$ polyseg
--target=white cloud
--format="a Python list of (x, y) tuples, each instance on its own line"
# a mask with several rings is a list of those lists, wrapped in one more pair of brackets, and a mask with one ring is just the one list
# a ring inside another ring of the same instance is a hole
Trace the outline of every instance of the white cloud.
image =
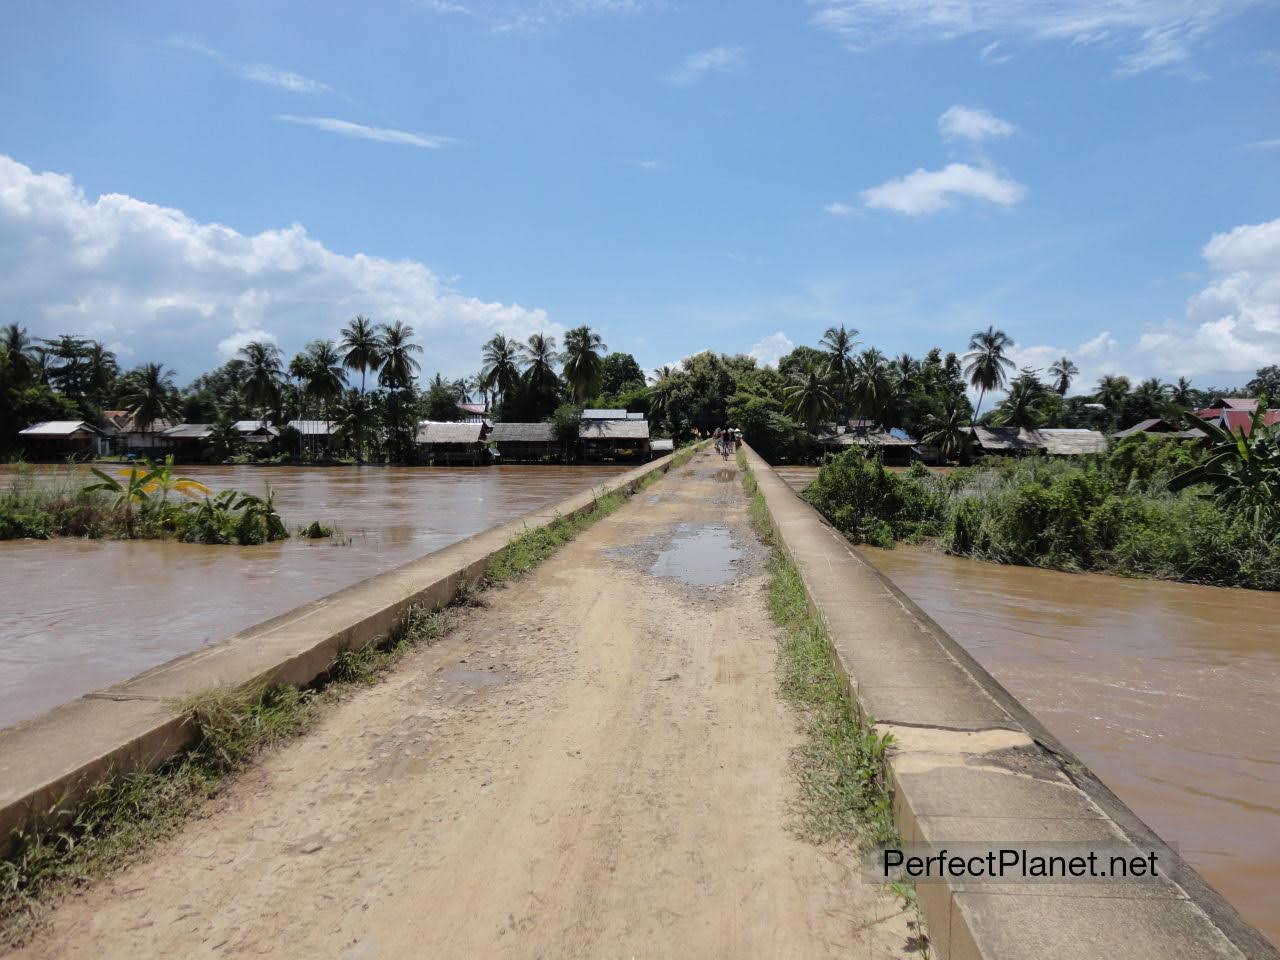
[(508, 12), (491, 19), (491, 29), (498, 33), (532, 34), (556, 23), (584, 16), (598, 16), (616, 14), (629, 15), (642, 13), (649, 9), (660, 8), (664, 5), (663, 0), (540, 0), (534, 5), (514, 8)]
[(289, 70), (264, 63), (243, 63), (231, 59), (221, 52), (197, 40), (181, 37), (172, 37), (168, 40), (171, 46), (201, 55), (221, 65), (230, 72), (246, 80), (297, 93), (332, 93), (332, 87)]
[(779, 331), (760, 340), (749, 350), (748, 355), (754, 358), (759, 365), (776, 367), (780, 359), (794, 349), (795, 345), (783, 332)]
[(1259, 5), (1259, 0), (1114, 0), (1102, 3), (1093, 0), (893, 0), (809, 0), (816, 9), (812, 22), (835, 35), (851, 49), (860, 50), (887, 43), (945, 41), (967, 36), (981, 35), (1037, 41), (1063, 41), (1076, 44), (1126, 44), (1130, 51), (1122, 55), (1117, 73), (1127, 75), (1181, 63), (1189, 58), (1193, 49), (1209, 32), (1246, 9)]
[(1009, 207), (1021, 202), (1028, 190), (1019, 182), (1002, 176), (992, 170), (961, 163), (953, 163), (940, 170), (932, 171), (918, 169), (910, 174), (862, 191), (859, 195), (867, 207), (890, 210), (912, 216), (934, 213), (951, 206), (955, 197), (970, 197)]
[(1105, 375), (1130, 372), (1115, 337), (1108, 331), (1104, 331), (1089, 339), (1073, 346), (1049, 345), (1016, 345), (1008, 351), (1008, 356), (1018, 369), (1030, 367), (1039, 371), (1042, 380), (1047, 383), (1052, 380), (1047, 368), (1056, 361), (1065, 356), (1077, 365), (1079, 372), (1074, 379), (1069, 390), (1070, 394), (1088, 393), (1093, 390), (1099, 378)]
[(1003, 53), (1001, 49), (1001, 41), (997, 40), (988, 44), (981, 49), (979, 55), (979, 59), (984, 63), (991, 65), (999, 65), (1007, 62), (1013, 58), (1014, 54)]
[(725, 72), (745, 65), (745, 51), (740, 47), (723, 45), (689, 54), (679, 68), (670, 75), (669, 82), (679, 85), (689, 85), (697, 82), (709, 73), (716, 72)]
[(856, 208), (850, 205), (840, 202), (833, 202), (826, 205), (823, 209), (829, 214), (835, 216), (851, 216), (857, 212)]
[(522, 338), (542, 330), (561, 337), (564, 328), (550, 322), (544, 310), (482, 300), (459, 292), (422, 263), (335, 253), (296, 224), (247, 236), (221, 224), (197, 222), (182, 212), (114, 193), (90, 200), (68, 175), (36, 172), (0, 153), (0, 315), (20, 319), (38, 337), (78, 331), (128, 346), (138, 361), (153, 360), (178, 368), (184, 378), (209, 368), (248, 337), (273, 338), (290, 352), (316, 337), (332, 337), (347, 319), (359, 312), (380, 320), (401, 319), (415, 328), (424, 347), (423, 367), (457, 376), (478, 366), (481, 343), (497, 332)]
[(468, 15), (472, 13), (471, 9), (465, 5), (447, 0), (416, 0), (418, 6), (435, 13), (446, 14), (457, 14)]
[(1016, 127), (1008, 122), (995, 116), (984, 108), (953, 105), (938, 118), (938, 129), (944, 140), (952, 140), (963, 139), (977, 142), (985, 139), (1010, 137), (1016, 131)]
[(350, 138), (363, 139), (384, 143), (408, 145), (426, 149), (438, 149), (457, 143), (456, 139), (445, 136), (422, 134), (387, 128), (373, 127), (334, 118), (280, 114), (275, 118), (280, 121), (310, 127)]
[(1273, 139), (1268, 139), (1254, 142), (1244, 145), (1249, 149), (1261, 149), (1265, 150), (1272, 149), (1280, 149), (1280, 137)]
[(633, 165), (646, 171), (655, 172), (666, 168), (666, 162), (660, 159), (641, 159), (632, 161)]

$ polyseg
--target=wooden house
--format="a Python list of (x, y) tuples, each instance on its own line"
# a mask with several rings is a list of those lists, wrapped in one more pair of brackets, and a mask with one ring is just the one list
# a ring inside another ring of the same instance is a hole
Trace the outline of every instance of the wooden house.
[(450, 422), (422, 421), (419, 425), (416, 439), (424, 461), (434, 465), (451, 465), (455, 464), (482, 465), (489, 463), (491, 458), (486, 443), (486, 425), (482, 422)]
[(86, 459), (108, 452), (108, 439), (103, 430), (85, 421), (47, 421), (34, 424), (18, 432), (20, 441), (27, 457), (32, 460), (65, 460), (72, 457)]
[(642, 462), (648, 460), (650, 455), (649, 425), (646, 420), (623, 419), (582, 419), (579, 428), (579, 436), (583, 459), (590, 461), (633, 461)]
[(546, 422), (531, 423), (511, 422), (495, 423), (487, 438), (495, 447), (502, 463), (563, 461), (567, 455), (567, 445), (556, 439), (551, 424)]

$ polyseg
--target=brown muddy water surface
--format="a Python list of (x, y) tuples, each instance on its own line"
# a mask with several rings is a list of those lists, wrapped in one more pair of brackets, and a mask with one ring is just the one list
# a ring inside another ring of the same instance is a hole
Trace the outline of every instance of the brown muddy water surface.
[[(858, 549), (945, 629), (1167, 841), (1171, 842), (1249, 921), (1280, 945), (1280, 664), (1280, 594), (1006, 566), (944, 555), (926, 547), (899, 546), (892, 550)], [(816, 468), (784, 467), (777, 472), (799, 490), (816, 474)]]
[(512, 466), (471, 469), (351, 467), (319, 468), (189, 467), (180, 471), (215, 488), (261, 492), (268, 481), (289, 529), (316, 520), (338, 527), (339, 535), (331, 540), (292, 540), (254, 547), (193, 545), (174, 542), (58, 540), (0, 542), (0, 727), (7, 726), (83, 694), (134, 675), (167, 660), (609, 479), (627, 468), (602, 466)]

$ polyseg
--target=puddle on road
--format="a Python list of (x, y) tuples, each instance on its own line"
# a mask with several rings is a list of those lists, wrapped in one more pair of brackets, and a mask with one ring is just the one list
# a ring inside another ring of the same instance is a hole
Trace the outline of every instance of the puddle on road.
[(735, 546), (727, 528), (719, 525), (694, 526), (682, 523), (669, 547), (661, 551), (649, 569), (650, 575), (675, 579), (693, 586), (712, 586), (726, 583), (734, 579), (737, 572), (736, 564), (743, 552)]
[(732, 483), (737, 481), (737, 471), (734, 467), (716, 470), (712, 478), (716, 481), (722, 483)]

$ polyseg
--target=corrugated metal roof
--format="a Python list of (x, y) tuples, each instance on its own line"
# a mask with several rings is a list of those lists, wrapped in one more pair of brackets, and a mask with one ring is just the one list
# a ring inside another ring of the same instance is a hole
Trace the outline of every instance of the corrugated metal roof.
[(627, 420), (646, 420), (646, 415), (641, 412), (627, 412)]
[(555, 442), (552, 424), (544, 422), (500, 422), (495, 424), (488, 439), (500, 444), (504, 442)]
[(486, 414), (486, 406), (482, 403), (457, 402), (455, 405), (458, 410), (471, 414), (480, 415)]
[(914, 446), (917, 441), (905, 436), (898, 436), (880, 431), (869, 431), (865, 432), (847, 432), (824, 437), (819, 440), (820, 445), (830, 447), (873, 446)]
[(265, 420), (240, 420), (233, 423), (233, 429), (238, 432), (244, 434), (256, 433), (261, 431), (265, 431), (274, 436), (278, 435), (278, 431)]
[(621, 420), (627, 420), (629, 416), (628, 412), (623, 409), (584, 409), (581, 416), (583, 420), (598, 420), (602, 421)]
[(657, 452), (670, 452), (674, 450), (674, 440), (670, 439), (653, 439), (650, 445), (652, 451)]
[(290, 420), (287, 425), (305, 436), (328, 436), (337, 432), (337, 425), (335, 421), (315, 420)]
[(1028, 431), (1011, 427), (993, 427), (975, 426), (971, 429), (979, 446), (986, 450), (999, 451), (1027, 451), (1041, 449), (1042, 445), (1034, 440)]
[(203, 439), (209, 436), (213, 431), (215, 425), (204, 423), (182, 423), (164, 430), (161, 435), (167, 438)]
[(649, 439), (649, 425), (647, 421), (639, 420), (604, 420), (584, 421), (580, 425), (579, 435), (583, 439), (592, 440)]
[(104, 432), (95, 426), (84, 421), (47, 421), (38, 423), (19, 431), (19, 435), (34, 436), (70, 436), (80, 432), (89, 432), (95, 434), (100, 434)]
[(1162, 418), (1150, 418), (1141, 421), (1123, 430), (1118, 431), (1111, 436), (1120, 439), (1140, 433), (1160, 433), (1169, 432), (1171, 428)]
[(465, 444), (481, 442), (485, 425), (481, 422), (445, 422), (423, 421), (418, 425), (417, 442), (421, 444), (446, 444), (450, 443)]

